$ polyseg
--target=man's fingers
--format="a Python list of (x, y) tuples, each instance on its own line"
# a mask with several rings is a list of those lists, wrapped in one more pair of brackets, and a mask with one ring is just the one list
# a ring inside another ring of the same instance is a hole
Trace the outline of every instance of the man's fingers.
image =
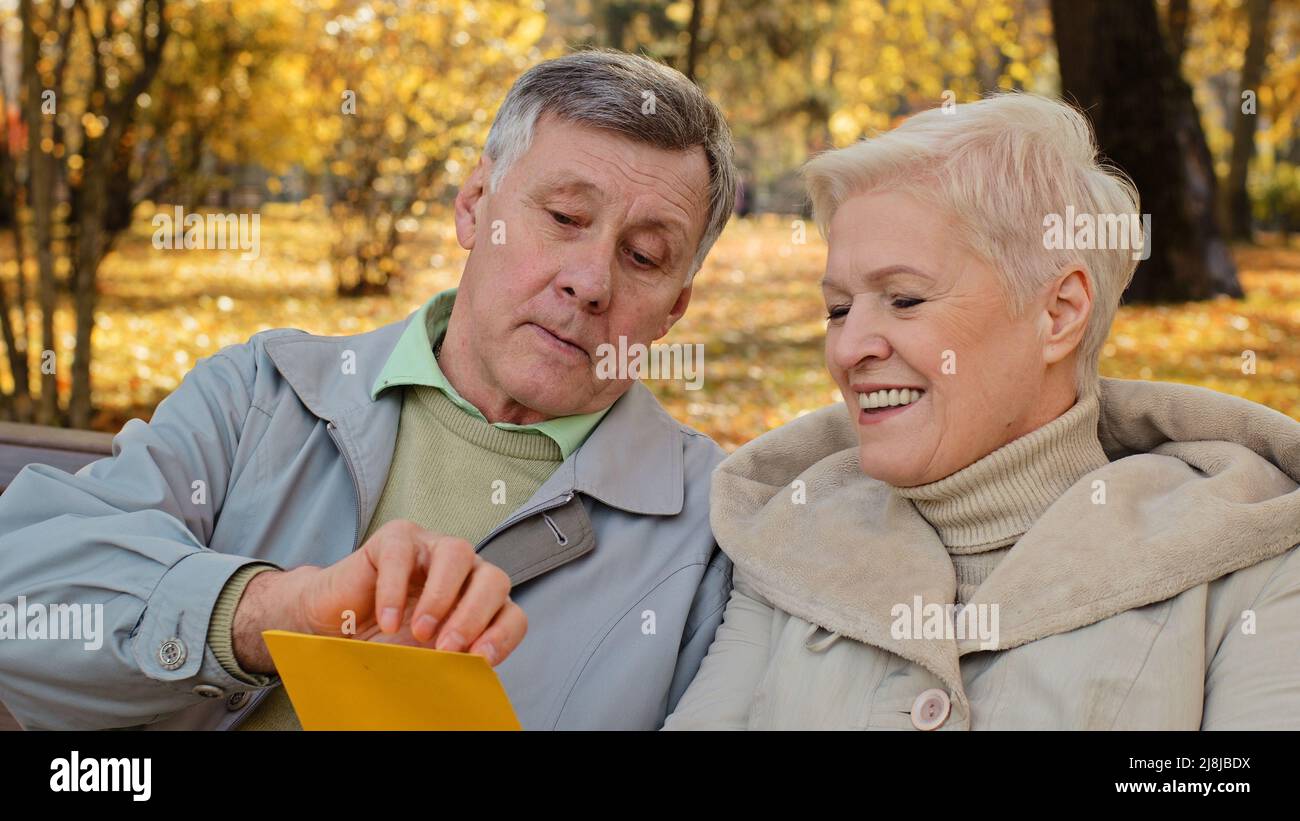
[(435, 645), (437, 649), (464, 652), (483, 632), (507, 599), (511, 585), (508, 575), (501, 569), (480, 559), (475, 565), (469, 580), (452, 613), (448, 616), (439, 633)]
[(429, 544), (428, 570), (423, 591), (411, 616), (413, 636), (420, 642), (427, 642), (447, 617), (478, 560), (473, 547), (465, 540), (452, 537), (438, 537)]
[(405, 604), (408, 598), (408, 590), (412, 573), (418, 558), (417, 553), (424, 548), (413, 539), (414, 533), (410, 532), (383, 539), (374, 549), (374, 559), (377, 569), (377, 578), (375, 590), (375, 618), (381, 630), (387, 633), (394, 633), (399, 629)]
[(508, 599), (506, 603), (496, 615), (488, 627), (469, 649), (470, 653), (482, 655), (494, 666), (504, 660), (521, 642), (527, 630), (527, 619), (523, 609)]

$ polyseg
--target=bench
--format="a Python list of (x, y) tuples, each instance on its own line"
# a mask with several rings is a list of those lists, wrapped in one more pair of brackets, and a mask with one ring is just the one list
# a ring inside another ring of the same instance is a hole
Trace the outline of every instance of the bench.
[[(45, 464), (67, 472), (74, 472), (89, 463), (111, 454), (112, 435), (98, 432), (52, 428), (35, 425), (0, 422), (0, 492), (9, 485), (22, 468), (31, 463)], [(0, 702), (0, 731), (22, 729)]]

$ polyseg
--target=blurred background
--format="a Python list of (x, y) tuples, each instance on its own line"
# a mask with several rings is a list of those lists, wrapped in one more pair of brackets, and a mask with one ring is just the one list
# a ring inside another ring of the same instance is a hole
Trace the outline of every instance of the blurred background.
[[(1141, 264), (1102, 359), (1104, 375), (1196, 383), (1250, 398), (1300, 419), (1300, 69), (1300, 0), (685, 0), (391, 0), (127, 0), (0, 0), (0, 419), (113, 431), (131, 416), (145, 417), (199, 359), (266, 328), (290, 326), (321, 334), (350, 334), (400, 319), (458, 278), (465, 254), (454, 241), (449, 206), (457, 186), (474, 165), (496, 109), (517, 74), (541, 59), (590, 44), (640, 52), (684, 71), (721, 105), (734, 129), (743, 178), (737, 212), (700, 275), (690, 311), (665, 342), (705, 343), (704, 391), (687, 391), (682, 382), (647, 382), (677, 417), (732, 448), (797, 415), (840, 399), (822, 365), (824, 244), (810, 225), (796, 170), (810, 155), (890, 127), (911, 113), (1011, 88), (1064, 96), (1090, 113), (1106, 156), (1135, 178), (1155, 228), (1151, 257)], [(258, 215), (261, 243), (255, 260), (235, 250), (155, 248), (156, 214), (170, 216), (181, 213)]]

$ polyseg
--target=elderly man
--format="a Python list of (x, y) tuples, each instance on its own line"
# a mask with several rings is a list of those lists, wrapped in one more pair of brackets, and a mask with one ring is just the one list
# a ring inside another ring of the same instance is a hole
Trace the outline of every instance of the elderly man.
[(683, 75), (637, 56), (591, 50), (540, 64), (519, 78), (495, 118), (483, 156), (454, 201), (457, 237), (469, 253), (458, 288), (437, 295), (405, 321), (352, 337), (319, 337), (292, 330), (267, 331), (206, 360), (159, 407), (149, 424), (133, 420), (115, 437), (114, 454), (73, 476), (42, 466), (28, 466), (0, 500), (0, 599), (103, 605), (105, 642), (96, 652), (77, 642), (0, 641), (0, 696), (26, 728), (298, 728), (260, 633), (276, 628), (481, 653), (494, 664), (525, 728), (657, 728), (673, 708), (710, 644), (730, 591), (730, 564), (716, 548), (708, 523), (708, 478), (722, 452), (710, 439), (675, 422), (635, 379), (603, 378), (596, 366), (600, 345), (648, 343), (664, 335), (689, 307), (693, 276), (730, 216), (735, 176), (729, 132), (718, 109)]

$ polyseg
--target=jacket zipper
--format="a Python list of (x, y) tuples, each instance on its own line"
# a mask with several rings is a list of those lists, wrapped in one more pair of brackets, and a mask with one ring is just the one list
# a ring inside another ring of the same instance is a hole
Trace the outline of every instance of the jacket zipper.
[(352, 550), (355, 551), (358, 546), (358, 541), (361, 534), (361, 511), (360, 502), (361, 488), (353, 465), (346, 451), (341, 445), (336, 434), (337, 427), (331, 419), (327, 424), (327, 430), (338, 451), (344, 462), (354, 487), (354, 533)]
[[(540, 512), (548, 511), (566, 504), (575, 497), (575, 491), (568, 491), (564, 495), (550, 499), (526, 510), (520, 511), (500, 524), (495, 528), (475, 546), (475, 551), (479, 552), (485, 544), (497, 535), (515, 524)], [(554, 525), (550, 524), (553, 531), (559, 533)]]

